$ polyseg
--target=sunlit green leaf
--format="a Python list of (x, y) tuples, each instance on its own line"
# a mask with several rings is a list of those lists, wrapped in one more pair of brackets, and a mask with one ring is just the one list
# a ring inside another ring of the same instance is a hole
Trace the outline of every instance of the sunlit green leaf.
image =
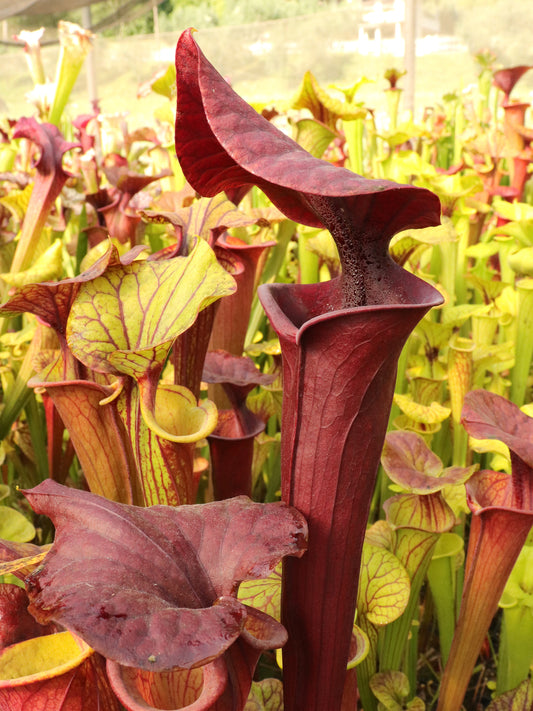
[(0, 203), (9, 209), (19, 221), (22, 221), (27, 211), (33, 187), (33, 183), (29, 183), (23, 190), (16, 191), (12, 191), (0, 198)]
[(414, 402), (411, 395), (406, 394), (396, 393), (394, 396), (394, 402), (404, 414), (408, 415), (414, 421), (430, 425), (440, 423), (447, 419), (451, 413), (451, 409), (441, 405), (436, 401), (428, 405), (424, 405)]
[(279, 621), (281, 616), (281, 564), (279, 564), (267, 578), (246, 581), (242, 582), (239, 588), (238, 599), (245, 604), (258, 609)]
[(24, 515), (12, 508), (5, 506), (0, 506), (0, 538), (6, 540), (24, 543), (30, 541), (35, 537), (36, 533), (34, 526)]
[(508, 256), (508, 265), (518, 274), (533, 277), (533, 247), (526, 247)]
[(0, 657), (0, 679), (14, 679), (37, 675), (42, 679), (58, 675), (76, 667), (85, 659), (92, 654), (93, 650), (80, 639), (71, 634), (71, 632), (65, 632), (37, 637), (7, 648)]
[(248, 215), (240, 210), (226, 197), (224, 193), (220, 193), (211, 198), (203, 197), (194, 201), (190, 206), (173, 205), (172, 194), (163, 194), (157, 209), (140, 211), (140, 213), (146, 220), (159, 223), (167, 222), (180, 227), (188, 240), (191, 236), (200, 237), (209, 241), (212, 237), (212, 231), (232, 228), (245, 227), (255, 224), (259, 221), (257, 217)]
[[(190, 256), (161, 261), (143, 261), (108, 269), (103, 275), (82, 285), (72, 307), (67, 326), (67, 337), (70, 349), (79, 360), (96, 371), (114, 373), (125, 372), (141, 376), (151, 368), (155, 357), (158, 364), (162, 366), (174, 340), (194, 322), (199, 311), (222, 296), (235, 291), (235, 281), (217, 262), (213, 252), (201, 239)], [(115, 366), (109, 361), (113, 353)]]
[(420, 698), (415, 697), (407, 703), (407, 699), (410, 693), (409, 681), (403, 672), (396, 671), (387, 671), (375, 674), (370, 681), (371, 690), (379, 701), (378, 711), (425, 711), (425, 704)]
[(365, 543), (363, 547), (363, 553), (357, 605), (358, 614), (363, 615), (374, 625), (386, 625), (398, 618), (404, 611), (409, 599), (410, 589), (410, 580), (402, 564), (394, 554), (384, 548)]
[(337, 134), (325, 125), (313, 119), (305, 118), (296, 122), (294, 126), (295, 131), (294, 136), (294, 140), (312, 155), (321, 159), (324, 153)]
[(0, 274), (0, 278), (12, 287), (20, 287), (29, 284), (57, 279), (61, 276), (62, 270), (62, 244), (61, 240), (55, 240), (49, 248), (26, 270), (17, 272)]
[(292, 103), (292, 108), (303, 109), (308, 109), (316, 120), (335, 130), (337, 120), (341, 118), (344, 120), (350, 120), (358, 118), (363, 118), (367, 114), (367, 110), (359, 104), (339, 100), (321, 88), (313, 74), (309, 71), (307, 71), (298, 90), (297, 94)]
[(533, 704), (533, 681), (530, 679), (526, 679), (515, 689), (505, 693), (493, 700), (485, 711), (530, 711)]
[(283, 688), (281, 680), (269, 678), (270, 679), (264, 679), (258, 682), (253, 682), (247, 702), (243, 711), (283, 711)]
[(353, 669), (363, 661), (366, 659), (370, 652), (371, 646), (370, 641), (368, 636), (358, 625), (354, 623), (352, 631), (352, 635), (350, 645), (350, 651), (349, 660), (347, 665), (347, 669)]
[(456, 523), (455, 515), (450, 507), (446, 502), (440, 491), (424, 496), (416, 494), (401, 494), (387, 499), (384, 505), (388, 521), (397, 528), (412, 528), (429, 532), (442, 532), (450, 530)]
[(533, 609), (533, 546), (524, 546), (517, 560), (505, 587), (504, 594), (519, 604)]

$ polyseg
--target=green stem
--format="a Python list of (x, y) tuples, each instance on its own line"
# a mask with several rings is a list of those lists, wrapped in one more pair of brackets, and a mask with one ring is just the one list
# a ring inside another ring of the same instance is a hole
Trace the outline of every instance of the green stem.
[(463, 105), (461, 101), (457, 101), (455, 113), (454, 136), (454, 142), (453, 165), (458, 165), (461, 161), (463, 145), (462, 134), (464, 130), (464, 126), (465, 122)]
[(298, 254), (300, 283), (305, 284), (311, 284), (319, 282), (319, 260), (318, 255), (308, 249), (307, 246), (308, 241), (315, 235), (309, 235), (299, 230), (298, 237)]
[(61, 48), (56, 73), (56, 88), (48, 119), (50, 123), (59, 126), (62, 114), (87, 55), (91, 48), (91, 33), (72, 23), (62, 22), (59, 26), (59, 36)]
[(364, 175), (363, 150), (364, 120), (361, 118), (348, 121), (343, 121), (343, 127), (348, 147), (348, 167), (354, 172), (359, 175)]
[(465, 395), (471, 389), (473, 365), (473, 357), (474, 343), (470, 339), (454, 336), (450, 342), (448, 357), (448, 382), (452, 412), (453, 430), (453, 457), (452, 461), (454, 466), (466, 466), (466, 462), (468, 447), (468, 436), (466, 431), (461, 425), (461, 414)]
[[(378, 643), (379, 665), (380, 671), (399, 670), (405, 658), (407, 644), (409, 635), (419, 602), (419, 596), (438, 538), (438, 534), (411, 529), (399, 529), (395, 554), (405, 566), (411, 580), (411, 590), (408, 604), (403, 614), (396, 620), (379, 631)], [(414, 559), (414, 566), (409, 563)], [(416, 555), (412, 555), (412, 551), (416, 551)]]
[(438, 625), (441, 656), (444, 664), (448, 659), (456, 623), (457, 560), (464, 547), (463, 539), (455, 533), (444, 533), (439, 539), (432, 559), (428, 569), (428, 580), (435, 607)]
[(49, 476), (48, 465), (48, 455), (47, 451), (44, 421), (44, 413), (38, 403), (34, 392), (30, 389), (30, 395), (25, 406), (25, 412), (31, 438), (35, 460), (35, 464), (39, 481), (43, 481)]
[(517, 282), (518, 298), (517, 335), (515, 347), (515, 364), (511, 374), (512, 382), (511, 386), (510, 399), (519, 407), (524, 404), (529, 373), (533, 354), (533, 279), (525, 278)]
[[(277, 232), (277, 245), (271, 249), (266, 263), (261, 276), (261, 283), (268, 283), (277, 281), (277, 277), (284, 263), (289, 243), (295, 232), (295, 223), (290, 220), (284, 220), (279, 224)], [(256, 294), (253, 300), (249, 324), (245, 339), (245, 347), (253, 342), (255, 335), (259, 329), (259, 325), (264, 317), (264, 312)]]
[(530, 666), (533, 660), (533, 612), (530, 606), (517, 604), (512, 607), (504, 608), (500, 636), (500, 642), (498, 662), (497, 685), (497, 693), (499, 694), (517, 687), (523, 680), (527, 678)]
[[(0, 441), (6, 438), (13, 424), (28, 401), (32, 393), (27, 384), (34, 371), (32, 364), (36, 352), (31, 346), (27, 352), (24, 358), (17, 374), (13, 385), (3, 397), (4, 405), (0, 413)], [(7, 323), (7, 319), (4, 319), (4, 323)]]
[(377, 649), (378, 631), (376, 627), (367, 620), (364, 615), (357, 619), (357, 624), (368, 637), (370, 645), (370, 649), (368, 654), (362, 662), (356, 667), (357, 673), (357, 683), (361, 705), (364, 711), (377, 711), (377, 700), (370, 688), (370, 681), (372, 677), (377, 671)]

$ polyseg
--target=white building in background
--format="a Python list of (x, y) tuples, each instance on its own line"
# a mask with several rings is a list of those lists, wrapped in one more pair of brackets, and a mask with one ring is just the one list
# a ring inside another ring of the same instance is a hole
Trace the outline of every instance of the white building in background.
[[(378, 56), (384, 54), (396, 56), (404, 56), (405, 50), (405, 17), (406, 13), (405, 0), (360, 0), (363, 10), (362, 19), (359, 25), (357, 39), (349, 42), (338, 43), (334, 50), (342, 52), (356, 52), (363, 55), (371, 55)], [(437, 19), (422, 11), (419, 3), (417, 13), (417, 22), (416, 55), (421, 55), (438, 52), (457, 51), (465, 48), (457, 38), (439, 34), (440, 27)]]

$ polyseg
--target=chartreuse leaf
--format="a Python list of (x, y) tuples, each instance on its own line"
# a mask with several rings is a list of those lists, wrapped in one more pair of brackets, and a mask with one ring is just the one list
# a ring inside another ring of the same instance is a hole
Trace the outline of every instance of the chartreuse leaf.
[(436, 244), (454, 242), (458, 240), (454, 229), (450, 222), (434, 227), (426, 228), (414, 231), (404, 231), (395, 236), (391, 242), (391, 254), (396, 262), (401, 265), (405, 265), (409, 261), (415, 262), (424, 252)]
[(67, 631), (49, 635), (39, 636), (5, 647), (0, 656), (0, 707), (12, 711), (49, 711), (53, 709), (64, 711), (118, 711), (122, 708), (110, 688), (105, 672), (105, 660), (97, 654), (82, 640)]
[(0, 203), (9, 209), (16, 218), (20, 221), (22, 221), (28, 209), (29, 203), (33, 188), (33, 183), (29, 183), (23, 190), (15, 190), (0, 198)]
[(49, 248), (26, 270), (17, 272), (0, 274), (0, 278), (12, 287), (19, 287), (40, 282), (49, 281), (60, 277), (62, 270), (62, 244), (61, 240), (55, 240)]
[(151, 90), (169, 99), (173, 99), (175, 97), (176, 89), (176, 69), (174, 64), (170, 64), (165, 72), (158, 75), (151, 83)]
[[(150, 369), (154, 359), (162, 366), (174, 340), (194, 322), (199, 311), (222, 296), (233, 293), (235, 286), (233, 278), (217, 263), (214, 253), (204, 241), (199, 241), (190, 255), (163, 261), (141, 261), (108, 269), (103, 275), (83, 284), (72, 306), (67, 326), (68, 345), (76, 357), (89, 367), (100, 372), (135, 374), (140, 377)], [(109, 358), (113, 353), (115, 360), (111, 365)]]
[[(394, 553), (385, 546), (394, 542), (395, 534), (385, 522), (380, 522), (370, 528), (363, 546), (362, 560), (357, 602), (357, 623), (368, 640), (367, 649), (363, 648), (362, 659), (357, 672), (359, 690), (364, 709), (375, 709), (375, 702), (370, 689), (370, 681), (377, 668), (378, 636), (378, 627), (390, 624), (402, 616), (409, 601), (411, 584), (406, 570)], [(354, 634), (358, 633), (354, 626)]]
[(422, 438), (413, 433), (392, 432), (387, 435), (388, 445), (384, 453), (383, 464), (386, 471), (391, 474), (400, 485), (415, 493), (404, 493), (387, 499), (384, 505), (388, 524), (395, 528), (396, 533), (393, 551), (404, 565), (411, 581), (410, 599), (404, 615), (379, 633), (380, 662), (385, 669), (396, 669), (405, 651), (420, 592), (439, 534), (450, 530), (456, 523), (455, 513), (445, 500), (442, 490), (445, 486), (460, 484), (472, 474), (476, 467), (465, 468), (453, 467), (443, 471), (441, 462), (429, 449)]
[(200, 407), (189, 392), (177, 386), (158, 384), (158, 379), (174, 340), (194, 322), (199, 312), (217, 299), (236, 290), (234, 280), (218, 263), (213, 252), (204, 240), (199, 240), (191, 255), (159, 262), (145, 261), (110, 268), (102, 275), (82, 285), (71, 309), (67, 326), (67, 340), (74, 355), (87, 366), (98, 372), (132, 376), (139, 386), (141, 411), (147, 425), (158, 435), (175, 442), (191, 443), (207, 435), (216, 426), (216, 410), (210, 402)]
[(370, 681), (370, 686), (374, 694), (379, 701), (378, 707), (378, 711), (424, 711), (425, 705), (421, 698), (417, 697), (406, 703), (406, 701), (410, 694), (409, 682), (406, 676), (402, 672), (396, 671), (386, 671), (374, 675)]
[(238, 599), (245, 604), (258, 609), (279, 621), (281, 616), (281, 563), (272, 572), (267, 578), (244, 581), (239, 588)]
[(210, 198), (203, 197), (194, 201), (190, 206), (185, 207), (173, 205), (166, 194), (158, 209), (141, 211), (143, 218), (153, 222), (168, 222), (181, 228), (187, 242), (191, 237), (200, 237), (208, 241), (212, 239), (212, 233), (216, 230), (217, 234), (224, 229), (246, 227), (258, 222), (258, 218), (250, 216), (241, 211), (222, 192)]
[[(177, 669), (164, 672), (154, 673), (131, 667), (120, 666), (108, 661), (106, 670), (114, 692), (127, 709), (135, 710), (187, 708), (194, 702), (198, 704), (200, 698), (206, 690), (206, 686), (210, 686), (207, 695), (216, 697), (211, 701), (216, 700), (223, 690), (223, 682), (220, 689), (215, 688), (214, 695), (211, 685), (206, 680), (206, 670), (210, 667), (202, 667), (191, 669)], [(202, 711), (208, 708), (213, 708), (213, 703), (198, 707)]]
[(530, 679), (525, 679), (516, 689), (507, 692), (499, 696), (490, 703), (486, 711), (530, 711), (533, 704), (533, 681)]
[(528, 379), (533, 353), (533, 336), (531, 332), (533, 320), (532, 314), (533, 310), (533, 278), (523, 278), (518, 281), (516, 285), (518, 296), (517, 335), (515, 350), (515, 363), (511, 375), (512, 379), (510, 397), (511, 401), (520, 406), (525, 403), (528, 384)]
[(499, 605), (503, 611), (498, 660), (497, 684), (496, 689), (497, 693), (505, 692), (516, 687), (527, 678), (533, 658), (533, 579), (532, 575), (533, 567), (533, 547), (525, 545), (522, 549), (504, 589)]
[(283, 711), (283, 688), (281, 680), (269, 678), (258, 682), (253, 682), (247, 702), (243, 711)]
[[(204, 400), (197, 402), (192, 392), (185, 387), (166, 383), (160, 383), (155, 391), (155, 402), (153, 398), (153, 385), (147, 377), (139, 381), (139, 404), (144, 421), (151, 431), (160, 437), (178, 443), (193, 443), (209, 435), (217, 425), (217, 409), (214, 403), (209, 400)], [(127, 357), (119, 363), (124, 372), (131, 362)], [(143, 362), (139, 357), (133, 361), (135, 366)], [(117, 362), (122, 354), (117, 358), (112, 358), (112, 362)]]
[(3, 499), (8, 497), (10, 493), (10, 487), (4, 484), (0, 484), (0, 501), (4, 500)]
[(11, 541), (20, 542), (29, 542), (35, 537), (36, 533), (34, 526), (23, 514), (16, 510), (3, 505), (0, 509), (0, 538)]
[(344, 120), (352, 120), (358, 118), (362, 118), (366, 115), (367, 111), (361, 104), (344, 101), (337, 99), (321, 88), (313, 74), (309, 71), (307, 71), (298, 90), (297, 95), (293, 101), (292, 106), (294, 108), (301, 109), (305, 108), (309, 110), (315, 119), (326, 125), (330, 129), (335, 130), (337, 121), (340, 117)]
[(329, 145), (337, 134), (327, 126), (313, 119), (307, 118), (298, 121), (295, 126), (295, 131), (294, 140), (307, 151), (312, 155), (318, 158), (321, 158)]
[(410, 588), (410, 580), (404, 567), (396, 556), (391, 552), (383, 548), (365, 542), (363, 553), (357, 605), (358, 615), (364, 615), (373, 625), (386, 625), (398, 618), (404, 611), (409, 598)]
[(0, 655), (0, 680), (15, 679), (38, 675), (42, 678), (48, 678), (59, 675), (77, 666), (92, 654), (93, 650), (84, 642), (67, 631), (54, 634), (33, 638), (6, 648)]
[(456, 606), (457, 571), (464, 561), (464, 539), (456, 533), (446, 532), (439, 537), (433, 553), (432, 560), (428, 568), (427, 576), (435, 606), (438, 626), (441, 653), (444, 663), (448, 658), (456, 622), (457, 611)]
[(527, 247), (509, 255), (508, 259), (508, 263), (512, 270), (518, 274), (530, 277), (533, 276), (533, 247)]
[(210, 433), (216, 424), (216, 408), (210, 400), (200, 400), (197, 404), (191, 392), (182, 387), (161, 383), (157, 389), (155, 409), (147, 411), (148, 419), (139, 416), (141, 392), (139, 388), (124, 388), (116, 401), (117, 411), (124, 424), (130, 440), (143, 494), (143, 499), (146, 505), (162, 503), (173, 505), (192, 502), (196, 499), (191, 473), (193, 450), (190, 445)]
[(442, 323), (454, 326), (456, 328), (461, 326), (472, 316), (488, 314), (491, 310), (491, 304), (459, 304), (461, 305), (451, 306), (442, 312)]
[(347, 665), (347, 669), (353, 669), (366, 659), (371, 650), (371, 645), (369, 637), (361, 627), (354, 623), (352, 630), (352, 635), (351, 639), (349, 660)]
[(414, 402), (412, 396), (407, 394), (395, 393), (394, 398), (394, 403), (399, 407), (402, 412), (415, 422), (430, 425), (440, 424), (449, 417), (451, 410), (437, 402), (432, 402), (430, 406)]
[(509, 448), (502, 442), (498, 440), (488, 439), (479, 439), (471, 437), (469, 439), (469, 444), (472, 450), (478, 453), (492, 453), (496, 455), (507, 462), (506, 471), (510, 472), (510, 459)]
[(331, 234), (325, 230), (315, 230), (315, 234), (308, 239), (306, 245), (306, 249), (316, 254), (319, 258), (328, 268), (332, 277), (340, 273), (340, 261), (337, 248)]
[(509, 202), (500, 198), (496, 198), (493, 205), (495, 212), (501, 217), (510, 221), (529, 222), (533, 228), (533, 208), (530, 204), (516, 201)]
[(444, 532), (449, 530), (456, 524), (455, 514), (445, 501), (441, 492), (435, 492), (422, 497), (418, 494), (402, 494), (387, 499), (384, 505), (387, 515), (387, 520), (399, 528), (411, 528), (432, 533)]

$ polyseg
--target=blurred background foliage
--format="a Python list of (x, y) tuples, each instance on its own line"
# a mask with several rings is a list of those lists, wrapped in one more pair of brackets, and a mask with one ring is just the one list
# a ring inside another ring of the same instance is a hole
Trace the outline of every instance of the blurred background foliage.
[[(372, 81), (361, 88), (358, 97), (376, 112), (387, 110), (383, 103), (384, 72), (392, 66), (402, 68), (403, 53), (392, 53), (386, 41), (393, 28), (382, 29), (383, 41), (380, 49), (361, 53), (356, 46), (368, 12), (380, 5), (373, 0), (170, 0), (163, 0), (155, 10), (156, 1), (109, 0), (91, 5), (91, 26), (106, 25), (95, 35), (93, 60), (100, 109), (104, 114), (127, 111), (135, 123), (144, 123), (152, 116), (158, 100), (154, 94), (137, 100), (138, 87), (172, 62), (176, 39), (183, 29), (192, 26), (199, 30), (197, 38), (205, 53), (246, 100), (264, 105), (282, 99), (290, 100), (297, 88), (305, 71), (311, 68), (320, 83), (350, 86), (364, 76)], [(529, 39), (533, 18), (533, 4), (528, 0), (415, 0), (419, 17), (417, 34), (424, 47), (417, 57), (416, 76), (416, 111), (421, 115), (426, 107), (441, 104), (443, 96), (468, 92), (476, 83), (480, 68), (475, 59), (477, 52), (489, 52), (495, 67), (533, 63), (533, 45)], [(67, 14), (14, 16), (0, 23), (0, 55), (3, 66), (10, 70), (0, 72), (0, 113), (15, 118), (32, 111), (25, 96), (32, 88), (21, 45), (14, 45), (13, 36), (23, 29), (46, 28), (44, 41), (54, 39), (59, 18), (83, 24), (82, 9), (76, 9)], [(90, 111), (84, 70), (77, 83), (69, 110), (73, 116)], [(52, 77), (58, 54), (57, 45), (44, 46), (43, 62)], [(533, 89), (533, 79), (526, 75), (521, 84), (521, 94), (525, 101)], [(382, 9), (394, 8), (399, 0), (382, 0)], [(111, 24), (106, 24), (106, 18), (115, 18)]]

